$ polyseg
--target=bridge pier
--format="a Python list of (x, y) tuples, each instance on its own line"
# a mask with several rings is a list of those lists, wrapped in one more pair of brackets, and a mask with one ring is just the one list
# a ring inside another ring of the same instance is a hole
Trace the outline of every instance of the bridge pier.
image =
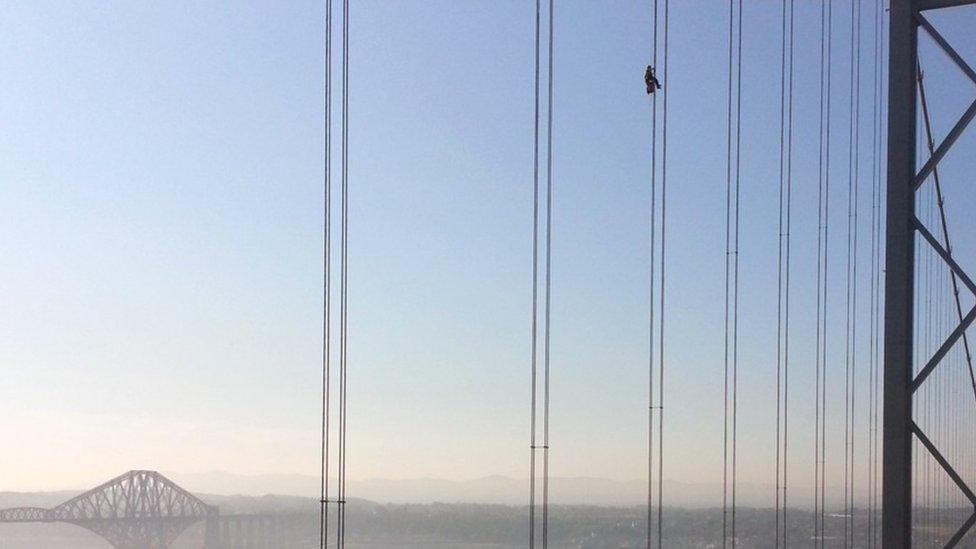
[(221, 549), (218, 544), (220, 536), (218, 529), (220, 525), (219, 515), (212, 515), (207, 518), (205, 524), (204, 545), (204, 549)]

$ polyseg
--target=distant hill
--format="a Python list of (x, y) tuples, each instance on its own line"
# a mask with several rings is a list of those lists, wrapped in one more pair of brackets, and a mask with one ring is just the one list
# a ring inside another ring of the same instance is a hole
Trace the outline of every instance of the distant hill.
[(68, 500), (82, 492), (77, 491), (30, 492), (0, 492), (0, 509), (15, 507), (35, 507), (48, 508), (56, 506)]
[[(482, 478), (460, 481), (428, 478), (416, 479), (371, 479), (349, 482), (348, 493), (362, 499), (384, 503), (460, 503), (473, 502), (512, 505), (527, 504), (528, 480), (500, 476), (487, 476)], [(319, 479), (313, 476), (283, 474), (243, 475), (219, 471), (192, 474), (164, 473), (169, 477), (194, 493), (205, 494), (260, 496), (270, 494), (315, 497), (319, 494)], [(607, 506), (643, 505), (646, 501), (646, 481), (624, 481), (587, 477), (557, 477), (550, 480), (551, 502), (558, 504), (581, 504)], [(666, 505), (696, 508), (721, 506), (723, 487), (719, 484), (666, 482), (664, 486)], [(740, 483), (737, 489), (737, 500), (741, 506), (773, 507), (773, 486)], [(791, 506), (812, 507), (812, 489), (797, 486), (790, 489)], [(843, 489), (828, 487), (828, 500), (831, 505), (842, 505)]]

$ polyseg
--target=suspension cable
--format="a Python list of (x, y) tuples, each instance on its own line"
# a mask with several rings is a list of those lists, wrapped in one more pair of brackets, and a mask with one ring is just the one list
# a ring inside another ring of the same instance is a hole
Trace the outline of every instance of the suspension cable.
[[(653, 489), (654, 475), (654, 385), (655, 295), (655, 249), (656, 235), (657, 157), (657, 99), (659, 94), (651, 87), (651, 145), (649, 235), (649, 290), (648, 365), (648, 423), (647, 484), (646, 549), (652, 549), (652, 536), (654, 521), (653, 509), (654, 495)], [(658, 57), (658, 0), (652, 0), (651, 65), (656, 71)]]
[(827, 258), (829, 207), (830, 79), (831, 32), (832, 28), (830, 2), (822, 2), (820, 11), (821, 23), (819, 123), (817, 259), (817, 289), (815, 359), (815, 378), (814, 511), (814, 548), (823, 547), (825, 542), (824, 529), (825, 509), (826, 406), (827, 290), (828, 263)]
[(340, 549), (345, 547), (346, 506), (347, 436), (348, 334), (348, 207), (349, 202), (348, 167), (349, 105), (349, 0), (343, 0), (342, 43), (342, 122), (341, 149), (342, 159), (341, 178), (340, 293), (340, 335), (339, 423), (338, 428), (339, 434), (338, 509), (337, 544)]
[(878, 422), (880, 359), (880, 280), (881, 214), (880, 210), (881, 192), (881, 129), (880, 106), (883, 97), (882, 88), (882, 76), (881, 55), (883, 25), (881, 4), (884, 0), (875, 0), (874, 5), (874, 98), (872, 130), (873, 138), (872, 190), (871, 205), (871, 243), (869, 369), (868, 474), (868, 521), (867, 542), (870, 549), (878, 546), (877, 526), (878, 464)]
[[(730, 540), (729, 525), (729, 505), (730, 471), (729, 467), (730, 449), (730, 369), (733, 365), (732, 354), (736, 336), (733, 330), (733, 320), (737, 307), (733, 300), (732, 285), (736, 274), (733, 270), (734, 258), (737, 254), (737, 250), (733, 250), (733, 227), (737, 227), (737, 209), (733, 214), (734, 194), (738, 189), (734, 185), (733, 170), (733, 147), (738, 150), (738, 141), (733, 142), (733, 122), (738, 127), (738, 109), (733, 115), (736, 56), (741, 57), (741, 51), (735, 47), (735, 38), (736, 0), (729, 0), (728, 53), (728, 86), (726, 184), (725, 278), (723, 383), (723, 514), (722, 521), (723, 548), (727, 547)], [(739, 26), (741, 31), (741, 0), (739, 0)], [(731, 540), (734, 547), (734, 535)]]
[[(933, 278), (933, 262), (932, 251), (930, 247), (924, 247), (924, 294), (923, 329), (924, 345), (923, 356), (929, 356), (933, 347), (934, 338), (932, 316)], [(934, 536), (932, 530), (934, 520), (933, 503), (935, 498), (934, 481), (937, 475), (931, 453), (926, 451), (925, 456), (923, 514), (926, 536), (930, 545), (934, 542)], [(933, 390), (934, 384), (928, 383), (925, 388), (922, 420), (922, 424), (928, 427), (931, 423), (933, 415)], [(931, 224), (932, 216), (932, 199), (931, 186), (923, 194), (923, 218), (927, 226)]]
[(826, 52), (824, 140), (823, 245), (823, 271), (822, 275), (823, 295), (821, 334), (821, 381), (820, 406), (821, 410), (820, 433), (820, 508), (821, 547), (825, 547), (827, 436), (827, 352), (829, 338), (827, 330), (828, 321), (829, 239), (830, 213), (831, 124), (832, 104), (832, 74), (833, 26), (832, 3), (827, 1), (826, 13), (827, 23)]
[(783, 544), (786, 547), (787, 539), (788, 471), (789, 413), (789, 386), (790, 328), (791, 265), (792, 180), (792, 167), (793, 103), (794, 59), (794, 0), (790, 0), (789, 31), (789, 47), (786, 128), (785, 184), (786, 188), (785, 204), (784, 299), (783, 362), (784, 389), (783, 396)]
[(551, 259), (553, 196), (553, 98), (554, 46), (554, 0), (549, 0), (548, 67), (547, 143), (546, 257), (545, 302), (544, 335), (544, 382), (543, 425), (543, 500), (542, 504), (543, 516), (542, 529), (543, 549), (548, 548), (548, 520), (550, 444), (549, 440), (550, 426), (550, 348), (551, 314)]
[[(945, 200), (938, 170), (936, 167), (933, 172), (934, 185), (930, 193), (934, 192), (946, 255), (952, 259), (952, 249), (945, 209)], [(922, 71), (919, 63), (917, 80), (924, 125), (926, 148), (930, 155), (934, 154), (934, 143)], [(963, 318), (957, 273), (944, 262), (939, 262), (939, 270), (948, 271), (956, 321), (961, 323)], [(936, 429), (941, 431), (942, 439), (951, 438), (954, 443), (954, 429), (950, 432), (946, 406), (942, 406), (936, 412)], [(939, 515), (943, 514), (948, 506), (946, 495), (949, 489), (946, 477), (941, 474), (936, 498)], [(973, 379), (972, 358), (967, 336), (965, 331), (962, 336), (964, 344), (964, 357), (969, 375), (970, 384), (976, 389)], [(958, 393), (946, 394), (951, 384), (946, 382), (945, 375), (940, 375), (938, 382), (939, 401), (946, 402)], [(947, 320), (944, 314), (939, 314), (938, 335), (945, 333)], [(940, 289), (944, 284), (944, 277), (938, 276)], [(944, 309), (947, 313), (949, 308), (947, 305)], [(937, 522), (941, 523), (941, 515)], [(932, 223), (929, 218), (926, 223)]]
[(330, 450), (330, 408), (331, 393), (330, 350), (331, 336), (330, 332), (331, 310), (330, 296), (331, 290), (331, 119), (332, 25), (332, 0), (325, 0), (325, 58), (324, 63), (325, 85), (324, 142), (324, 170), (323, 181), (324, 203), (323, 244), (323, 340), (322, 363), (322, 413), (321, 436), (319, 541), (320, 549), (325, 549), (328, 541)]
[[(914, 257), (915, 273), (913, 285), (913, 292), (916, 297), (912, 307), (914, 352), (913, 363), (913, 376), (917, 376), (924, 350), (924, 344), (921, 318), (922, 302), (923, 248), (917, 244), (914, 249)], [(923, 513), (918, 511), (924, 497), (923, 467), (927, 467), (927, 463), (922, 462), (927, 460), (928, 453), (920, 453), (920, 443), (917, 438), (913, 436), (912, 453), (913, 477), (912, 488), (912, 511), (913, 529), (922, 524), (924, 518)], [(916, 396), (914, 415), (918, 418), (922, 418), (926, 401), (927, 389), (923, 387), (919, 391)], [(924, 209), (925, 199), (925, 193), (919, 193), (917, 207), (920, 211)], [(921, 157), (921, 141), (916, 138), (916, 170), (918, 161)], [(915, 125), (916, 129), (922, 126), (921, 112), (916, 112)], [(924, 531), (919, 531), (919, 545), (923, 547)]]
[(736, 121), (734, 187), (733, 242), (732, 323), (732, 412), (731, 424), (732, 434), (731, 461), (731, 521), (730, 530), (733, 549), (737, 546), (736, 522), (737, 506), (737, 438), (738, 370), (738, 315), (739, 293), (739, 223), (740, 213), (741, 137), (742, 76), (743, 4), (742, 0), (738, 0), (736, 79)]
[(659, 548), (663, 548), (663, 501), (664, 437), (663, 428), (664, 424), (665, 364), (665, 271), (666, 263), (667, 177), (668, 95), (670, 75), (669, 70), (669, 0), (664, 0), (663, 56), (664, 74), (662, 105), (661, 186), (661, 249), (660, 272), (659, 321), (659, 343), (658, 414), (658, 508), (658, 526), (657, 539)]
[(857, 231), (859, 152), (859, 144), (860, 54), (860, 33), (859, 2), (851, 2), (851, 37), (850, 61), (851, 67), (849, 140), (848, 217), (847, 290), (847, 331), (845, 397), (845, 549), (854, 545), (854, 523), (853, 519), (855, 483), (855, 440), (856, 350), (857, 302)]
[(536, 484), (537, 450), (542, 449), (542, 510), (541, 526), (542, 548), (548, 548), (549, 455), (550, 394), (551, 254), (553, 168), (552, 157), (554, 41), (554, 10), (553, 0), (548, 1), (548, 57), (547, 154), (546, 191), (544, 307), (543, 328), (543, 364), (542, 443), (540, 447), (537, 440), (538, 400), (538, 321), (539, 237), (539, 194), (540, 150), (539, 145), (540, 125), (541, 1), (536, 1), (534, 100), (535, 104), (534, 127), (533, 216), (533, 273), (532, 306), (531, 411), (529, 535), (529, 548), (534, 547), (536, 538)]
[(794, 0), (783, 0), (782, 7), (780, 137), (779, 235), (778, 254), (777, 341), (777, 365), (776, 416), (777, 424), (776, 443), (776, 547), (787, 545), (787, 495), (789, 358), (790, 238), (792, 191), (792, 154), (793, 56)]
[(534, 138), (533, 201), (532, 284), (531, 343), (531, 395), (530, 460), (529, 535), (529, 548), (535, 548), (535, 519), (537, 427), (537, 351), (538, 301), (538, 266), (539, 182), (539, 127), (540, 113), (539, 109), (540, 81), (540, 38), (541, 16), (541, 0), (536, 0), (535, 37), (534, 123)]
[(782, 319), (783, 267), (782, 263), (783, 247), (783, 182), (785, 110), (786, 34), (787, 0), (782, 0), (781, 42), (780, 121), (779, 164), (778, 233), (777, 250), (777, 320), (776, 377), (776, 387), (775, 391), (776, 407), (775, 419), (776, 423), (775, 447), (775, 489), (774, 493), (775, 529), (774, 547), (779, 548), (780, 544), (780, 494), (781, 460), (782, 353)]

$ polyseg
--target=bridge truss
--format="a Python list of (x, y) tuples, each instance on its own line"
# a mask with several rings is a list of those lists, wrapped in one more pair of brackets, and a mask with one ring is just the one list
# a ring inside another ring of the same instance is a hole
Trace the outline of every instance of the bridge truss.
[(959, 323), (917, 373), (913, 369), (916, 254), (915, 239), (917, 235), (948, 265), (955, 284), (959, 282), (976, 296), (976, 285), (953, 258), (943, 220), (944, 243), (916, 216), (916, 197), (920, 188), (932, 178), (938, 186), (938, 165), (976, 115), (976, 100), (972, 103), (938, 146), (931, 142), (931, 127), (926, 124), (929, 158), (917, 169), (916, 149), (919, 143), (918, 108), (919, 92), (923, 93), (918, 62), (918, 32), (921, 27), (969, 80), (976, 84), (976, 72), (925, 17), (925, 12), (929, 10), (976, 4), (976, 0), (890, 0), (888, 156), (884, 371), (884, 418), (882, 542), (886, 549), (906, 549), (912, 546), (913, 443), (917, 440), (973, 505), (974, 512), (947, 541), (945, 547), (955, 547), (976, 524), (976, 496), (944, 454), (916, 422), (912, 411), (916, 393), (933, 371), (943, 365), (946, 356), (964, 336), (976, 318), (976, 307), (964, 314), (957, 301)]
[[(208, 526), (218, 514), (217, 508), (209, 505), (155, 471), (130, 471), (51, 509), (28, 507), (0, 510), (0, 522), (65, 522), (85, 528), (101, 536), (118, 549), (162, 549), (170, 546), (174, 540), (190, 526), (202, 520), (208, 520)], [(208, 527), (208, 539), (213, 534)]]

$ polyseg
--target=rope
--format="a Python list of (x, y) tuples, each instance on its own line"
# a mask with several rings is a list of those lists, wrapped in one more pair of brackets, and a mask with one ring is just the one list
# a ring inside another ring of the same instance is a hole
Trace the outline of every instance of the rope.
[(331, 49), (332, 37), (332, 0), (326, 0), (325, 41), (325, 104), (324, 127), (324, 167), (323, 186), (324, 190), (323, 257), (323, 329), (322, 378), (323, 390), (321, 436), (320, 499), (319, 544), (321, 549), (325, 549), (328, 540), (330, 451), (331, 369), (330, 363), (331, 275), (331, 86), (332, 53)]

